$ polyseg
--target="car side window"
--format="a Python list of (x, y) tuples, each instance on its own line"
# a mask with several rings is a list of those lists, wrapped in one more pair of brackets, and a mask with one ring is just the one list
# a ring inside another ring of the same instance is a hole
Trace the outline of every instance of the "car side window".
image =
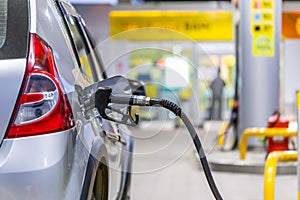
[(75, 77), (80, 85), (87, 86), (94, 83), (102, 80), (107, 77), (105, 72), (101, 58), (86, 26), (83, 20), (73, 7), (68, 4), (64, 2), (58, 2), (58, 6), (64, 19), (66, 27), (68, 31), (77, 62), (79, 66), (74, 72)]
[(82, 24), (84, 24), (85, 23), (81, 23), (81, 26), (84, 31), (86, 34), (86, 38), (89, 42), (91, 46), (92, 50), (93, 57), (95, 61), (95, 66), (97, 70), (98, 68), (97, 72), (99, 76), (100, 80), (108, 78), (107, 77), (107, 75), (105, 69), (104, 71), (104, 66), (99, 52), (98, 51), (96, 44), (96, 43), (93, 38), (88, 28)]
[(85, 79), (91, 84), (98, 80), (94, 69), (93, 63), (91, 59), (91, 53), (88, 45), (86, 40), (85, 39), (81, 29), (77, 18), (69, 15), (66, 18), (67, 24), (70, 31), (75, 48), (76, 54), (78, 55), (77, 60), (79, 64), (79, 67), (80, 71)]

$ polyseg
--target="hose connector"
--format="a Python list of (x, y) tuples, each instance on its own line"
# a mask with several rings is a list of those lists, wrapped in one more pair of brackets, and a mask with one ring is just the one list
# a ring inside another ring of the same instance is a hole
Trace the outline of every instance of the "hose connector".
[(151, 101), (150, 103), (151, 98), (150, 97), (142, 96), (132, 95), (134, 96), (131, 96), (129, 104), (131, 105), (142, 106), (151, 106)]

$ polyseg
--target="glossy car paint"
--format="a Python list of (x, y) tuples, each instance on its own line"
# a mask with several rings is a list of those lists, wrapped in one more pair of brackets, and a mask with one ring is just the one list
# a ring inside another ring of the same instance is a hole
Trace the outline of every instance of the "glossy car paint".
[(17, 59), (0, 60), (0, 93), (6, 95), (0, 95), (2, 96), (0, 106), (0, 141), (1, 139), (1, 142), (5, 135), (10, 119), (10, 117), (13, 112), (16, 100), (17, 100), (18, 95), (18, 91), (19, 91), (22, 84), (23, 79), (25, 71), (25, 68), (27, 60), (24, 58), (19, 58)]
[[(91, 157), (96, 161), (102, 160), (109, 165), (109, 199), (120, 199), (130, 179), (129, 175), (131, 164), (132, 137), (126, 126), (119, 126), (93, 116), (87, 118), (82, 112), (74, 84), (85, 85), (77, 81), (73, 74), (79, 68), (67, 30), (56, 2), (52, 0), (29, 0), (28, 20), (30, 33), (36, 33), (51, 46), (54, 53), (55, 61), (64, 90), (68, 97), (76, 123), (75, 127), (65, 131), (37, 136), (26, 137), (14, 139), (3, 139), (0, 149), (0, 199), (52, 199), (85, 199), (89, 191), (84, 191), (84, 188), (91, 188), (89, 180), (96, 172), (88, 161)], [(15, 59), (0, 59), (0, 91), (2, 95), (0, 106), (0, 139), (4, 137), (20, 91), (26, 67), (26, 57)], [(119, 142), (105, 136), (103, 131), (123, 138), (125, 142)], [(91, 174), (87, 173), (91, 168)]]

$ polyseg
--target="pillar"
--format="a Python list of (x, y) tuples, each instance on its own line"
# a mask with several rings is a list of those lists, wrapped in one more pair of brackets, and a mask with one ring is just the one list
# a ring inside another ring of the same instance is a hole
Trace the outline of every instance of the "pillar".
[[(240, 82), (241, 84), (239, 90), (240, 98), (239, 121), (239, 133), (241, 134), (243, 130), (249, 127), (266, 127), (268, 118), (272, 114), (275, 109), (279, 109), (279, 71), (281, 24), (282, 2), (281, 0), (243, 0), (239, 2), (240, 16), (240, 44), (239, 48), (240, 58)], [(249, 146), (258, 146), (258, 138), (254, 138), (249, 141)]]

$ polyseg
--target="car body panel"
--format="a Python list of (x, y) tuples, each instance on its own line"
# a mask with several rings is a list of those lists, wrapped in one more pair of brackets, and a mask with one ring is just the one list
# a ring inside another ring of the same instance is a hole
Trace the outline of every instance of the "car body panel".
[(6, 133), (7, 128), (9, 124), (11, 115), (12, 115), (19, 93), (23, 80), (25, 72), (25, 67), (27, 62), (25, 58), (23, 59), (18, 59), (0, 60), (0, 93), (6, 95), (1, 95), (0, 112), (1, 113), (0, 118), (0, 140), (1, 142)]
[[(75, 152), (75, 144), (74, 142), (76, 135), (75, 129), (73, 130), (38, 136), (14, 139), (8, 139), (4, 140), (1, 148), (0, 161), (0, 189), (1, 199), (64, 199), (65, 197), (65, 192), (64, 190), (66, 182), (70, 179), (71, 173), (70, 166), (73, 166), (73, 155)], [(48, 191), (50, 187), (52, 191)]]
[[(78, 99), (80, 93), (75, 89), (75, 85), (80, 85), (83, 90), (85, 86), (95, 84), (101, 80), (100, 73), (102, 73), (100, 68), (95, 69), (97, 79), (93, 82), (86, 83), (83, 78), (78, 76), (80, 72), (80, 67), (68, 28), (59, 6), (59, 2), (64, 2), (78, 19), (83, 27), (84, 23), (73, 7), (67, 1), (53, 0), (28, 0), (21, 3), (20, 9), (28, 9), (28, 13), (21, 20), (24, 33), (15, 33), (27, 38), (22, 40), (22, 56), (6, 56), (11, 59), (4, 59), (7, 54), (1, 54), (0, 48), (0, 91), (2, 95), (0, 107), (0, 139), (5, 137), (24, 79), (26, 69), (29, 34), (35, 33), (50, 46), (53, 52), (55, 64), (58, 70), (59, 80), (71, 106), (75, 123), (74, 127), (65, 131), (21, 138), (7, 139), (3, 140), (0, 147), (0, 199), (28, 199), (32, 200), (39, 199), (64, 199), (68, 200), (85, 199), (93, 186), (93, 177), (96, 172), (97, 162), (103, 162), (107, 164), (109, 172), (109, 199), (122, 199), (129, 175), (133, 140), (129, 130), (101, 118), (92, 112), (86, 113)], [(92, 50), (93, 63), (97, 61)], [(119, 142), (116, 138), (123, 138)], [(18, 1), (9, 1), (13, 4)], [(93, 44), (89, 44), (90, 49)], [(95, 67), (99, 67), (99, 62)], [(8, 38), (8, 42), (12, 40)]]

